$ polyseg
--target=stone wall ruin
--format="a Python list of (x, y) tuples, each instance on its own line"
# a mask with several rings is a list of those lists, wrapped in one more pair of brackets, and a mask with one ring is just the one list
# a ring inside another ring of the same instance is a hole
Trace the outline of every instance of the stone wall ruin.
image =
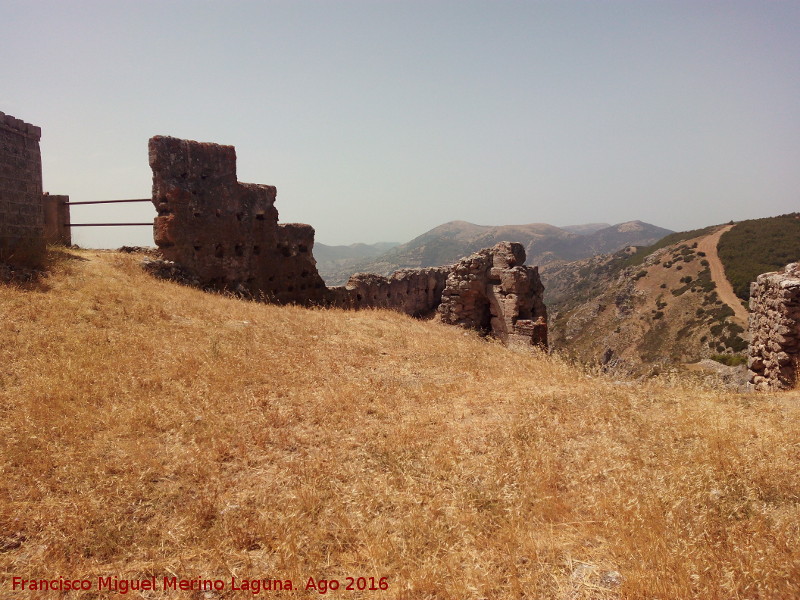
[(234, 147), (156, 136), (149, 141), (149, 159), (153, 174), (152, 201), (157, 211), (154, 227), (154, 238), (164, 257), (182, 266), (199, 279), (201, 285), (251, 294), (281, 303), (322, 303), (327, 292), (312, 255), (314, 232), (312, 226), (301, 224), (278, 224), (278, 213), (275, 207), (276, 191), (275, 186), (239, 183), (236, 176), (236, 157)]
[(760, 274), (751, 285), (749, 327), (750, 341), (748, 353), (749, 386), (758, 391), (786, 390), (796, 388), (800, 377), (800, 263), (791, 263), (783, 271)]
[(355, 273), (344, 286), (329, 288), (331, 304), (354, 309), (375, 308), (387, 308), (417, 317), (431, 317), (439, 305), (448, 275), (448, 267), (427, 268), (398, 270), (387, 277), (369, 273)]
[[(156, 136), (149, 141), (149, 157), (153, 175), (153, 202), (158, 214), (154, 222), (154, 239), (164, 257), (182, 269), (182, 278), (205, 287), (231, 290), (279, 303), (332, 306), (357, 309), (386, 308), (414, 316), (437, 316), (441, 321), (494, 335), (504, 342), (547, 347), (546, 310), (542, 301), (543, 287), (536, 267), (524, 266), (525, 252), (521, 244), (504, 242), (474, 254), (449, 267), (398, 270), (388, 277), (362, 273), (353, 275), (345, 286), (327, 288), (317, 270), (313, 256), (314, 228), (303, 224), (278, 224), (275, 186), (238, 183), (236, 176), (236, 157), (234, 147)], [(163, 272), (162, 265), (151, 270)]]
[(71, 245), (71, 233), (70, 220), (69, 195), (53, 195), (46, 193), (42, 197), (43, 221), (43, 232), (45, 243), (50, 244), (57, 244), (67, 246)]
[(39, 143), (41, 135), (40, 128), (0, 112), (0, 261), (32, 266), (37, 266), (44, 252), (42, 197), (42, 169)]
[(456, 263), (450, 270), (438, 309), (442, 322), (490, 333), (505, 343), (528, 344), (547, 347), (546, 309), (542, 299), (544, 290), (538, 272), (538, 267), (524, 266), (526, 257), (524, 248), (520, 243), (501, 242), (490, 248), (484, 249)]
[(58, 244), (69, 245), (71, 241), (68, 196), (43, 194), (41, 153), (40, 148), (41, 128), (0, 112), (0, 262), (29, 267), (40, 267), (44, 255), (46, 244)]

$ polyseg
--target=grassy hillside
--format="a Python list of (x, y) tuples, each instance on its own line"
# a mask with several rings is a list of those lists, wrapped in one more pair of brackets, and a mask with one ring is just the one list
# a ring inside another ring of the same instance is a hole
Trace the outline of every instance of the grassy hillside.
[[(127, 598), (250, 598), (253, 593), (231, 591), (231, 579), (282, 579), (304, 589), (309, 579), (386, 578), (387, 590), (327, 593), (329, 598), (447, 599), (456, 598), (788, 598), (800, 596), (800, 404), (769, 395), (745, 397), (696, 386), (661, 383), (623, 385), (586, 375), (560, 359), (510, 350), (459, 330), (382, 311), (349, 312), (260, 305), (153, 280), (139, 269), (136, 255), (69, 250), (39, 286), (0, 288), (0, 598), (98, 598), (97, 577), (219, 579), (227, 586), (217, 593), (166, 591), (127, 594)], [(91, 579), (93, 592), (12, 592), (12, 580), (59, 577)], [(314, 598), (319, 592), (268, 592), (284, 598)]]
[(789, 263), (800, 260), (800, 212), (775, 217), (743, 221), (722, 236), (719, 243), (718, 252), (725, 269), (726, 276), (730, 281), (737, 296), (744, 300), (749, 300), (749, 285), (761, 273), (779, 270)]

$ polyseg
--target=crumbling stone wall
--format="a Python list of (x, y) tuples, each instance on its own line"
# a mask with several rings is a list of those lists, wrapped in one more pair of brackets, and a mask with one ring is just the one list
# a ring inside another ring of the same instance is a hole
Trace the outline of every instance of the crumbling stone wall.
[(748, 364), (751, 387), (759, 391), (790, 389), (797, 387), (800, 373), (800, 263), (791, 263), (782, 271), (761, 274), (751, 285), (749, 328), (750, 339)]
[(44, 252), (42, 198), (42, 169), (39, 143), (41, 135), (40, 128), (0, 112), (0, 261), (36, 266)]
[(276, 190), (274, 186), (239, 183), (236, 176), (236, 157), (234, 147), (156, 136), (149, 141), (149, 159), (153, 174), (152, 200), (158, 213), (154, 223), (154, 239), (165, 258), (177, 263), (197, 277), (202, 285), (248, 293), (281, 303), (322, 303), (328, 293), (312, 256), (314, 233), (312, 226), (301, 224), (278, 224), (278, 212), (275, 207)]
[(525, 249), (520, 243), (501, 242), (491, 248), (484, 249), (461, 260), (450, 269), (438, 309), (442, 322), (490, 333), (505, 343), (547, 346), (546, 309), (542, 299), (544, 290), (537, 267), (525, 266)]
[(332, 305), (357, 309), (366, 308), (387, 308), (417, 317), (431, 316), (440, 303), (448, 274), (448, 267), (434, 267), (417, 269), (404, 269), (394, 272), (388, 277), (367, 273), (357, 273), (350, 278), (345, 286), (330, 289)]
[(536, 267), (525, 266), (525, 249), (520, 243), (503, 242), (477, 252), (453, 265), (431, 268), (399, 270), (388, 277), (365, 273), (354, 274), (343, 287), (330, 288), (330, 304), (355, 308), (388, 308), (416, 316), (434, 315), (445, 323), (479, 331), (498, 338), (505, 343), (547, 347), (546, 309), (542, 300), (544, 289)]
[(468, 257), (453, 266), (400, 270), (387, 277), (362, 273), (354, 275), (344, 287), (327, 288), (318, 273), (313, 255), (314, 229), (304, 224), (278, 225), (275, 187), (237, 182), (235, 148), (160, 136), (150, 139), (149, 149), (153, 178), (153, 202), (158, 213), (154, 223), (154, 238), (164, 257), (175, 264), (150, 264), (152, 272), (179, 273), (179, 279), (204, 286), (234, 290), (282, 303), (316, 304), (350, 308), (387, 308), (415, 316), (431, 316), (437, 311), (442, 322), (477, 329), (496, 336), (505, 342), (547, 346), (546, 310), (542, 301), (543, 287), (536, 268), (524, 266), (525, 252), (521, 244), (504, 242)]

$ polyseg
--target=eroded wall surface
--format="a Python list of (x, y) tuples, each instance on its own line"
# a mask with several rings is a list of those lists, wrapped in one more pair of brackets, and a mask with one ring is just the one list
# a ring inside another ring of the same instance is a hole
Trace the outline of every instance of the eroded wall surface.
[(149, 159), (153, 174), (152, 200), (158, 213), (154, 225), (154, 238), (163, 255), (196, 275), (202, 285), (244, 292), (280, 303), (318, 303), (324, 300), (327, 290), (317, 271), (312, 253), (314, 233), (312, 226), (301, 224), (278, 224), (278, 212), (275, 207), (276, 191), (275, 186), (239, 183), (236, 174), (236, 156), (234, 147), (158, 136), (149, 141)]
[(350, 278), (345, 286), (330, 289), (331, 295), (331, 303), (338, 306), (357, 309), (368, 308), (387, 308), (418, 317), (431, 316), (439, 305), (448, 274), (448, 267), (431, 267), (433, 268), (405, 269), (394, 272), (388, 277), (367, 273), (357, 273)]
[(36, 265), (44, 252), (42, 198), (42, 169), (39, 143), (41, 135), (40, 128), (0, 112), (0, 260), (15, 263)]
[(749, 331), (750, 337), (748, 364), (751, 386), (758, 391), (792, 389), (797, 387), (800, 367), (800, 263), (791, 263), (783, 271), (761, 274), (750, 286), (750, 301)]
[(538, 268), (524, 265), (526, 257), (524, 248), (520, 243), (501, 242), (490, 248), (484, 249), (461, 260), (450, 269), (438, 309), (442, 322), (490, 333), (505, 343), (547, 346), (546, 308), (543, 302), (544, 287), (538, 273)]

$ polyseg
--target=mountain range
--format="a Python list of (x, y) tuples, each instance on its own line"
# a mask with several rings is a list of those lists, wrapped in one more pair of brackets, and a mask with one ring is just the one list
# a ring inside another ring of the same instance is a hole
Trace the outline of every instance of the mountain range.
[(349, 246), (328, 246), (316, 243), (314, 250), (319, 272), (328, 285), (343, 285), (354, 272), (367, 272), (387, 275), (401, 268), (418, 268), (450, 264), (474, 252), (502, 241), (516, 241), (526, 246), (527, 264), (542, 265), (559, 261), (572, 261), (615, 251), (628, 246), (646, 246), (669, 234), (670, 230), (639, 221), (633, 221), (612, 225), (598, 223), (561, 227), (540, 223), (518, 225), (486, 226), (460, 221), (452, 221), (434, 228), (404, 244), (356, 244)]

